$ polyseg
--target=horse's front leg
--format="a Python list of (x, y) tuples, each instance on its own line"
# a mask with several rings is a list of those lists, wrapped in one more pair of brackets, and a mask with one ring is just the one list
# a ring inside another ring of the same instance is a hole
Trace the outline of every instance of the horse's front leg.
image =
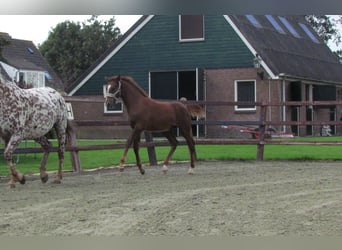
[(140, 136), (141, 131), (138, 131), (138, 130), (134, 128), (131, 134), (128, 138), (126, 142), (124, 152), (121, 158), (120, 162), (119, 171), (122, 172), (124, 171), (124, 164), (126, 160), (129, 147), (130, 147), (137, 136), (137, 135)]
[(26, 180), (24, 175), (19, 172), (16, 168), (15, 164), (13, 162), (13, 153), (21, 141), (22, 139), (20, 136), (16, 135), (12, 135), (11, 139), (6, 144), (4, 155), (10, 169), (11, 175), (11, 177), (9, 183), (9, 187), (11, 188), (15, 188), (15, 184), (18, 180), (21, 184), (25, 184)]
[(45, 136), (43, 136), (39, 138), (35, 140), (35, 141), (41, 145), (44, 151), (40, 166), (40, 177), (42, 182), (45, 183), (48, 181), (48, 175), (46, 172), (46, 164), (49, 156), (49, 152), (51, 145), (51, 144)]
[(190, 157), (190, 167), (188, 171), (188, 174), (192, 174), (194, 173), (195, 163), (197, 157), (196, 156), (195, 143), (193, 139), (191, 127), (190, 125), (189, 128), (185, 127), (186, 128), (181, 127), (181, 132), (187, 143), (189, 151)]

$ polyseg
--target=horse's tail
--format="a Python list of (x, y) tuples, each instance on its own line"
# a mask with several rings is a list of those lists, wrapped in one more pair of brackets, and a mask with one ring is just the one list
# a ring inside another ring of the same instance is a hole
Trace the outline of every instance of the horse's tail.
[(195, 117), (196, 116), (200, 118), (205, 118), (206, 116), (204, 108), (197, 104), (186, 104), (188, 110), (191, 115), (191, 116)]
[(71, 120), (67, 119), (66, 136), (66, 140), (68, 144), (69, 144), (76, 140), (76, 136), (74, 126)]
[[(192, 117), (198, 116), (200, 118), (205, 118), (206, 116), (206, 114), (204, 108), (197, 104), (185, 103), (184, 103), (186, 106), (188, 111)], [(185, 102), (188, 100), (184, 97), (181, 97), (180, 100), (181, 102)]]

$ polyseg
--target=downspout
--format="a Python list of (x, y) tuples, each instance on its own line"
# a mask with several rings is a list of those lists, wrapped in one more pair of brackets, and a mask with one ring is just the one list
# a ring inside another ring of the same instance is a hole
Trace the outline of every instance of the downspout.
[[(270, 79), (271, 80), (269, 76), (268, 81), (268, 102), (271, 103), (271, 83)], [(272, 121), (272, 106), (269, 106), (269, 113), (268, 111), (269, 117), (269, 121)]]
[[(204, 101), (207, 101), (207, 72), (205, 68), (203, 71), (203, 93), (204, 91), (203, 95)], [(207, 134), (208, 134), (207, 130), (207, 126), (204, 126), (204, 134), (205, 138), (207, 138)], [(205, 114), (207, 117), (207, 105), (204, 106), (205, 110)]]
[(149, 97), (151, 97), (151, 73), (149, 70), (148, 77), (148, 87)]
[[(285, 80), (283, 77), (282, 82), (282, 102), (285, 103), (286, 101), (286, 89)], [(282, 114), (283, 122), (286, 122), (286, 105), (283, 105), (282, 108)], [(286, 133), (286, 125), (283, 125), (282, 132)]]
[[(198, 85), (199, 77), (198, 78), (199, 71), (197, 67), (196, 69), (196, 101), (200, 100), (199, 99), (198, 97), (199, 93), (199, 83)], [(196, 138), (199, 138), (199, 125), (196, 125), (196, 134), (197, 134)], [(199, 120), (197, 116), (196, 121), (198, 121)]]
[[(282, 100), (281, 100), (284, 104), (286, 101), (286, 74), (282, 73), (281, 72), (278, 76), (281, 81), (282, 96), (281, 97)], [(282, 107), (281, 114), (282, 118), (282, 122), (286, 122), (286, 105), (283, 105)], [(286, 125), (283, 125), (282, 128), (282, 132), (286, 133)]]

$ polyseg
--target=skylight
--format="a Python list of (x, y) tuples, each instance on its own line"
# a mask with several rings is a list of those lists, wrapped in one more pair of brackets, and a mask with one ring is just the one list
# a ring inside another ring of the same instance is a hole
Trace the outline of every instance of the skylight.
[(246, 15), (246, 17), (250, 23), (259, 28), (260, 28), (262, 27), (258, 20), (252, 15)]
[(301, 23), (299, 23), (299, 25), (304, 31), (312, 41), (316, 43), (320, 43), (318, 39), (315, 36), (305, 24)]
[(31, 54), (35, 53), (34, 52), (32, 48), (31, 47), (27, 47), (27, 51)]
[(279, 24), (274, 18), (272, 15), (265, 15), (268, 20), (272, 25), (279, 33), (286, 34), (282, 27)]
[(294, 28), (288, 21), (286, 18), (278, 16), (278, 17), (280, 20), (282, 22), (292, 35), (298, 38), (300, 38), (300, 36)]

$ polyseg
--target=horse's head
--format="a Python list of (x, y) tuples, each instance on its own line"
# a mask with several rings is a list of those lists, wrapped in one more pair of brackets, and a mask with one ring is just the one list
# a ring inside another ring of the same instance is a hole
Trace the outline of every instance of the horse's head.
[(111, 104), (121, 102), (121, 77), (119, 76), (114, 76), (110, 77), (105, 77), (106, 84), (105, 91), (104, 95), (106, 104)]

